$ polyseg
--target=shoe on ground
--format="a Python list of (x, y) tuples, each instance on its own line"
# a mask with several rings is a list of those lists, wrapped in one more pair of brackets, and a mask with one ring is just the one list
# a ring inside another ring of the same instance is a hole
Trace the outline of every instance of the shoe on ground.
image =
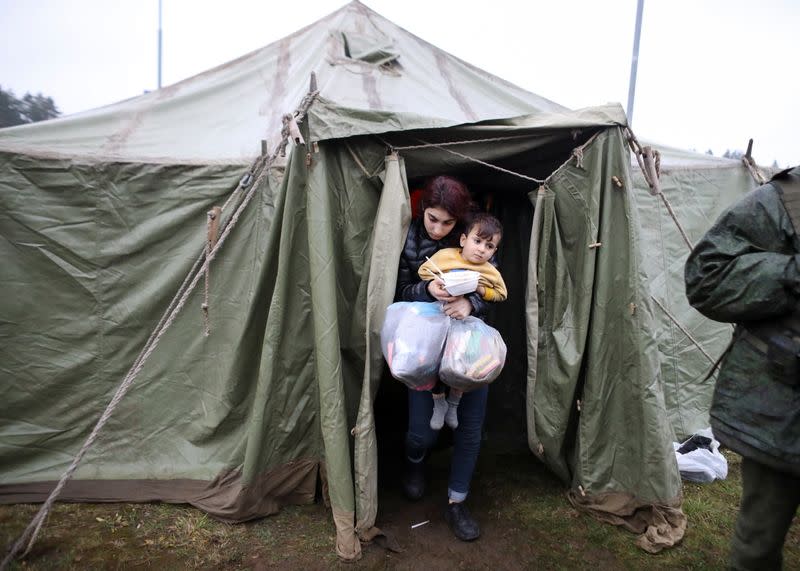
[(407, 459), (406, 462), (402, 483), (403, 491), (405, 496), (410, 500), (415, 501), (420, 499), (424, 496), (426, 488), (425, 467), (424, 461), (414, 463)]
[(471, 515), (462, 501), (457, 503), (449, 503), (445, 511), (445, 519), (456, 537), (463, 541), (472, 541), (476, 539), (480, 536), (480, 529), (478, 523)]

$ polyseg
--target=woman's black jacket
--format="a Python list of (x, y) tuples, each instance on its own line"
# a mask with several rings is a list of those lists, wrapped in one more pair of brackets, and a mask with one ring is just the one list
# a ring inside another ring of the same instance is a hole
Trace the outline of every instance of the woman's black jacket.
[[(414, 218), (411, 223), (400, 259), (395, 297), (395, 301), (423, 301), (428, 302), (437, 301), (429, 293), (427, 287), (429, 282), (421, 280), (418, 274), (419, 267), (426, 261), (426, 256), (431, 258), (436, 251), (445, 248), (458, 247), (459, 230), (455, 229), (446, 237), (437, 241), (430, 238), (424, 227), (424, 221), (420, 218)], [(474, 293), (467, 296), (473, 307), (472, 316), (483, 317), (488, 303), (478, 295)]]

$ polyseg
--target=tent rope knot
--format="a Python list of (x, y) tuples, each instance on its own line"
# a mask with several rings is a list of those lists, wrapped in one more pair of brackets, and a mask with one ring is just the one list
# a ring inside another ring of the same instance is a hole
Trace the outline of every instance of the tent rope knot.
[(299, 126), (312, 104), (316, 99), (319, 94), (318, 90), (308, 91), (296, 110), (292, 113), (285, 114), (282, 118), (281, 141), (276, 152), (270, 158), (270, 163), (274, 161), (277, 156), (286, 157), (286, 148), (290, 139), (297, 145), (306, 145), (299, 128)]
[(576, 167), (579, 168), (583, 169), (583, 149), (582, 147), (578, 147), (574, 149), (573, 154), (576, 160)]
[(758, 185), (764, 185), (767, 181), (766, 177), (761, 172), (758, 168), (754, 161), (752, 157), (747, 156), (743, 156), (741, 160), (751, 175)]
[(746, 153), (741, 158), (742, 162), (758, 185), (760, 186), (766, 183), (767, 179), (760, 170), (752, 157), (753, 138), (749, 139)]
[(290, 135), (293, 142), (297, 145), (305, 145), (304, 139), (301, 133), (297, 122), (293, 114), (288, 114), (285, 116), (287, 119), (287, 123)]
[(662, 194), (660, 183), (660, 152), (649, 146), (642, 147), (641, 153), (642, 157), (648, 177), (647, 177), (649, 186), (654, 194)]
[(636, 158), (646, 182), (650, 188), (653, 195), (662, 194), (660, 183), (660, 177), (661, 173), (660, 166), (660, 152), (649, 146), (642, 147), (631, 130), (626, 128), (627, 139), (630, 147)]
[(625, 127), (625, 131), (629, 145), (636, 158), (645, 179), (651, 190), (651, 194), (661, 198), (669, 214), (673, 220), (689, 250), (693, 249), (693, 244), (678, 218), (668, 199), (663, 193), (659, 183), (660, 171), (660, 153), (656, 150), (648, 146), (642, 147), (629, 127)]

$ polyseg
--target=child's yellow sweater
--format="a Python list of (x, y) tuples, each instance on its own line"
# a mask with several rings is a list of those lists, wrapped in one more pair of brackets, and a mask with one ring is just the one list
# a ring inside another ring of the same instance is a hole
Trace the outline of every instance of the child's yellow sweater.
[(507, 297), (507, 289), (501, 274), (491, 263), (487, 262), (476, 264), (467, 261), (462, 257), (460, 248), (446, 248), (436, 252), (431, 259), (420, 266), (418, 273), (423, 280), (430, 280), (439, 277), (431, 261), (445, 273), (456, 269), (476, 271), (480, 273), (479, 284), (485, 287), (484, 300), (495, 302), (504, 301)]

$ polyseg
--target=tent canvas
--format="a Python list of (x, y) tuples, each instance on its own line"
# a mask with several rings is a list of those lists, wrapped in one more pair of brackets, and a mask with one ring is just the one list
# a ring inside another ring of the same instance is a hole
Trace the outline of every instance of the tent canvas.
[[(660, 188), (666, 200), (653, 195), (640, 169), (632, 168), (637, 208), (641, 219), (645, 268), (650, 284), (665, 400), (671, 424), (678, 441), (710, 425), (708, 416), (714, 381), (706, 378), (712, 365), (728, 345), (733, 330), (730, 325), (708, 320), (689, 305), (684, 292), (683, 268), (690, 249), (678, 226), (685, 232), (690, 244), (696, 243), (726, 207), (759, 185), (740, 161), (693, 153), (659, 145), (653, 145), (660, 153)], [(666, 202), (676, 215), (676, 221), (672, 219)]]
[[(0, 502), (42, 501), (79, 448), (207, 241), (206, 211), (231, 199), (223, 227), (246, 191), (256, 190), (209, 271), (209, 336), (204, 335), (203, 291), (194, 292), (62, 494), (62, 499), (189, 502), (228, 522), (271, 514), (283, 504), (312, 501), (321, 478), (337, 527), (337, 552), (353, 558), (377, 521), (377, 443), (373, 404), (383, 368), (377, 336), (383, 311), (391, 300), (398, 257), (409, 218), (408, 181), (441, 172), (459, 174), (489, 203), (507, 226), (502, 265), (513, 296), (497, 309), (496, 322), (509, 346), (509, 364), (492, 391), (517, 395), (530, 448), (571, 487), (573, 502), (602, 511), (614, 506), (660, 513), (681, 536), (680, 489), (648, 287), (622, 111), (618, 104), (572, 111), (500, 80), (407, 33), (356, 1), (275, 44), (163, 90), (72, 117), (0, 131), (0, 248), (8, 266), (0, 278), (4, 373), (0, 433)], [(283, 118), (307, 94), (312, 70), (319, 89), (300, 125), (305, 143), (291, 145), (285, 166), (260, 170), (247, 188), (237, 184), (265, 138), (274, 151)], [(488, 163), (528, 177), (524, 179), (487, 167)], [(641, 520), (627, 524), (643, 532)]]

